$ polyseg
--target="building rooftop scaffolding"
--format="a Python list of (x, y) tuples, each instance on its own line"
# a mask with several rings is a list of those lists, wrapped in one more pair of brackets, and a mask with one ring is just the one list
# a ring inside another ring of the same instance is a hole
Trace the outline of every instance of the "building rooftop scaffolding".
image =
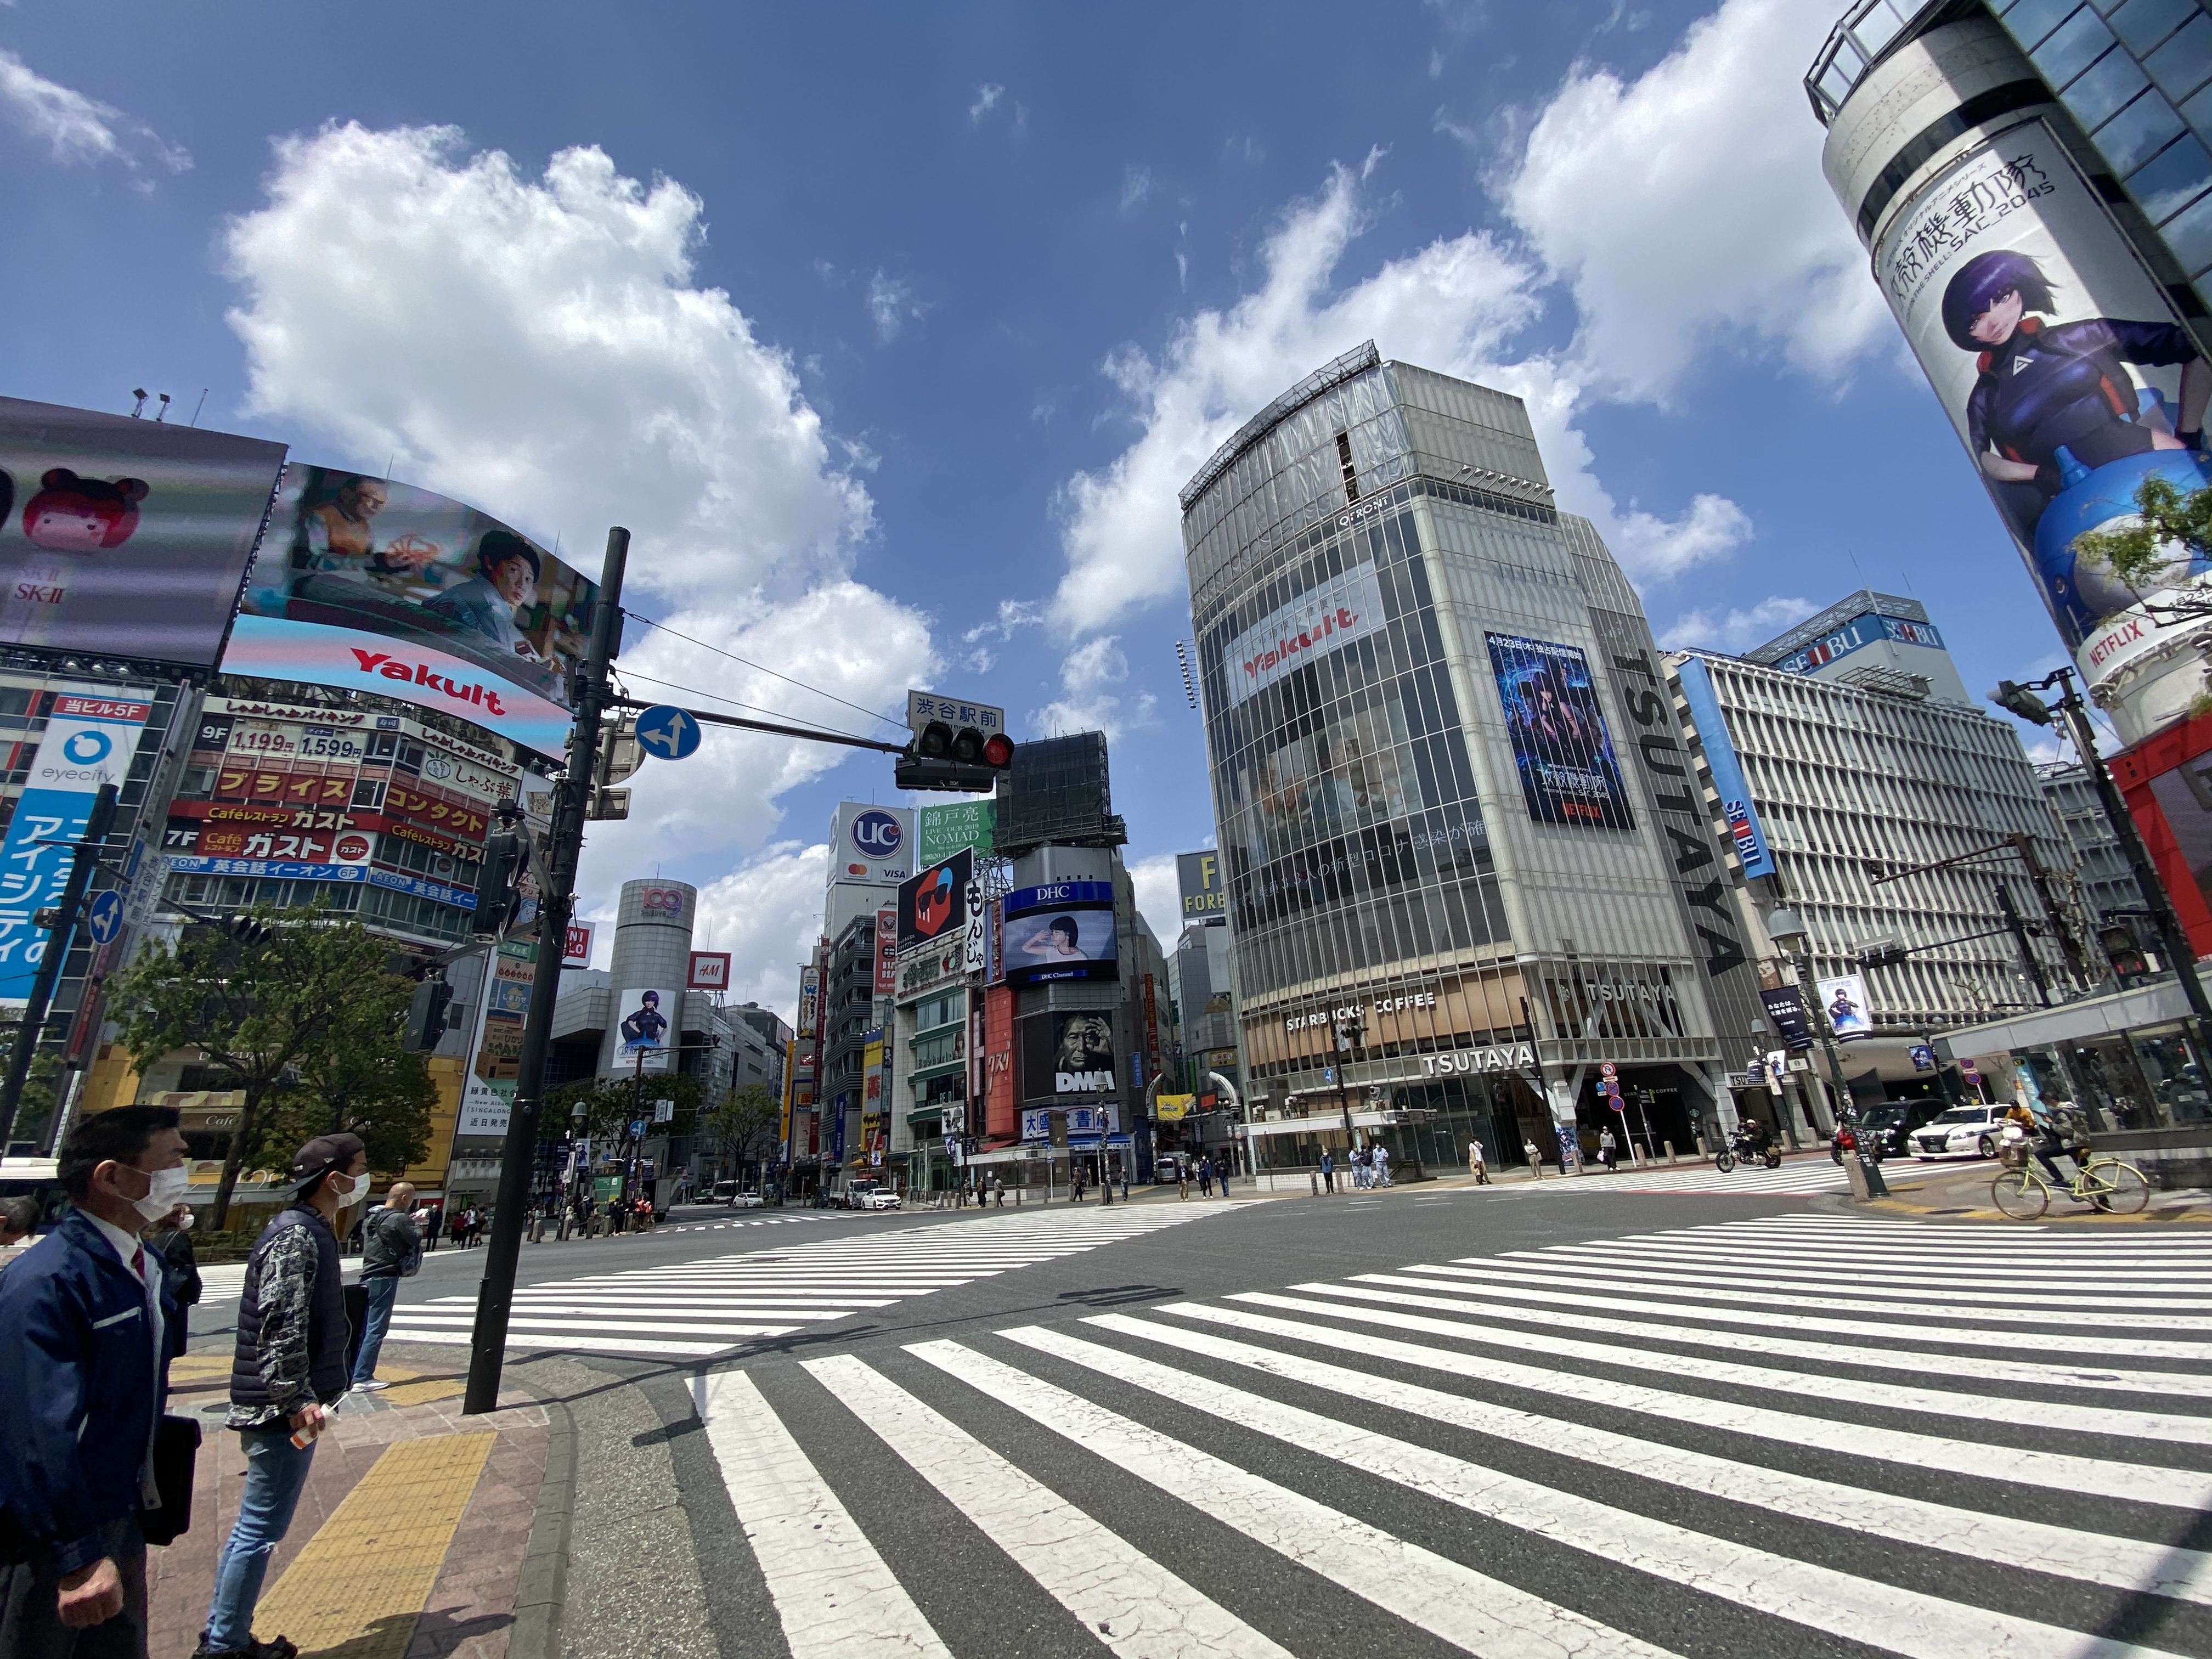
[(1294, 410), (1358, 374), (1379, 365), (1381, 360), (1374, 341), (1369, 340), (1315, 371), (1267, 405), (1221, 445), (1179, 493), (1180, 505), (1185, 512), (1253, 441)]
[(1086, 732), (1017, 744), (1012, 766), (1000, 776), (996, 796), (994, 849), (1009, 855), (1044, 844), (1118, 846), (1127, 840), (1123, 821), (1111, 813), (1107, 741), (1103, 732)]

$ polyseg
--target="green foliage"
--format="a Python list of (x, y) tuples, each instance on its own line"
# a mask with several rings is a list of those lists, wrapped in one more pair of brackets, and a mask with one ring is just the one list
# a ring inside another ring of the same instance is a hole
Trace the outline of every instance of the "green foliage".
[[(34, 1051), (20, 1098), (10, 1140), (42, 1141), (50, 1127), (58, 1098), (58, 1089), (63, 1074), (61, 1049), (51, 1044)], [(0, 1071), (3, 1071), (12, 1060), (15, 1043), (21, 1032), (21, 1018), (0, 1029)]]
[[(645, 1139), (660, 1135), (688, 1135), (695, 1133), (704, 1092), (697, 1079), (674, 1073), (645, 1073), (641, 1081), (632, 1075), (580, 1079), (552, 1092), (540, 1132), (555, 1137), (574, 1127), (574, 1108), (580, 1100), (586, 1107), (585, 1132), (597, 1143), (627, 1144), (630, 1122), (641, 1119), (646, 1122)], [(663, 1098), (675, 1101), (674, 1116), (668, 1123), (653, 1124), (653, 1103)]]
[(2185, 491), (2166, 478), (2154, 476), (2143, 479), (2134, 494), (2139, 520), (2135, 524), (2084, 532), (2071, 544), (2078, 558), (2105, 569), (2137, 596), (2178, 584), (2184, 556), (2191, 562), (2212, 561), (2212, 488)]
[(738, 1165), (751, 1164), (764, 1157), (774, 1143), (781, 1127), (781, 1107), (776, 1097), (763, 1084), (748, 1084), (728, 1091), (718, 1103), (700, 1116), (700, 1133), (719, 1138), (723, 1156)]
[(398, 1040), (413, 982), (391, 969), (392, 947), (353, 920), (334, 920), (316, 907), (253, 912), (270, 931), (260, 942), (246, 944), (210, 927), (189, 927), (173, 945), (153, 943), (110, 986), (111, 1012), (141, 1073), (173, 1050), (198, 1049), (220, 1087), (241, 1092), (243, 1104), (216, 1192), (216, 1219), (222, 1225), (240, 1172), (251, 1158), (286, 1157), (299, 1142), (339, 1125), (364, 1135), (374, 1167), (418, 1158), (427, 1151), (429, 1084), (421, 1057), (404, 1054)]

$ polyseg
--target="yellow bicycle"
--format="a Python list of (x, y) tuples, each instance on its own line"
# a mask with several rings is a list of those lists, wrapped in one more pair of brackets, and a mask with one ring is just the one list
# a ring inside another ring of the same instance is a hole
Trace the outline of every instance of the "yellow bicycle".
[(2007, 1166), (1992, 1181), (1992, 1196), (1996, 1207), (2008, 1218), (2026, 1221), (2042, 1218), (2056, 1190), (2063, 1190), (2068, 1197), (2106, 1213), (2126, 1215), (2140, 1212), (2148, 1204), (2149, 1188), (2147, 1179), (2137, 1168), (2110, 1156), (2076, 1158), (2076, 1176), (2059, 1189), (2034, 1166), (2026, 1144), (2008, 1145), (2001, 1154)]

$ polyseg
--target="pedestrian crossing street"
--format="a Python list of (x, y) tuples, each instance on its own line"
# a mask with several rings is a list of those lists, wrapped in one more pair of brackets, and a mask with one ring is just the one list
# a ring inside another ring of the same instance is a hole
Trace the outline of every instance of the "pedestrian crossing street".
[[(1071, 1215), (1066, 1211), (895, 1229), (780, 1249), (611, 1272), (516, 1289), (508, 1349), (548, 1348), (635, 1357), (707, 1358), (757, 1340), (783, 1336), (1027, 1266), (1083, 1252), (1218, 1212), (1122, 1207)], [(474, 1290), (394, 1308), (388, 1334), (391, 1340), (467, 1345), (475, 1316)]]
[(720, 1220), (696, 1220), (663, 1223), (653, 1230), (662, 1232), (689, 1232), (709, 1230), (820, 1223), (858, 1219), (866, 1212), (825, 1210), (780, 1215), (757, 1216), (748, 1218), (738, 1217)]
[(1468, 1258), (940, 1340), (701, 1374), (694, 1395), (702, 1427), (793, 1659), (889, 1650), (924, 1656), (1012, 1650), (974, 1639), (979, 1622), (1020, 1631), (1022, 1652), (1168, 1656), (1474, 1653), (1505, 1658), (1898, 1653), (1936, 1659), (2212, 1653), (2212, 1557), (2203, 1547), (2212, 1484), (2212, 1234), (2106, 1234), (1796, 1214)]

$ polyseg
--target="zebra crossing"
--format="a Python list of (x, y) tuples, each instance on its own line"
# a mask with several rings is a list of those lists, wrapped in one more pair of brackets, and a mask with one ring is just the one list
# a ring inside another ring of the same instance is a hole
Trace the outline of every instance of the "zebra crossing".
[[(963, 1224), (916, 1226), (723, 1257), (606, 1272), (516, 1289), (508, 1337), (509, 1349), (555, 1349), (633, 1357), (708, 1358), (752, 1342), (827, 1325), (908, 1299), (1158, 1231), (1212, 1212), (1124, 1208), (1082, 1214), (995, 1215)], [(389, 1323), (390, 1340), (467, 1345), (477, 1299), (472, 1291), (398, 1304)]]
[(793, 1659), (826, 1659), (879, 1646), (951, 1659), (988, 1609), (1021, 1610), (1024, 1652), (1111, 1651), (1134, 1658), (1460, 1650), (1506, 1658), (1888, 1652), (1937, 1659), (2212, 1653), (2212, 1555), (2202, 1547), (2212, 1486), (2212, 1234), (2131, 1237), (1795, 1214), (1459, 1259), (906, 1345), (705, 1373), (694, 1385), (700, 1422)]
[(716, 1220), (698, 1219), (660, 1224), (653, 1231), (663, 1232), (687, 1232), (736, 1228), (808, 1224), (859, 1218), (861, 1212), (825, 1211), (822, 1212)]
[(1647, 1194), (1734, 1194), (1746, 1196), (1803, 1194), (1848, 1191), (1848, 1177), (1841, 1165), (1826, 1158), (1786, 1161), (1778, 1170), (1741, 1164), (1727, 1175), (1706, 1162), (1693, 1166), (1625, 1165), (1612, 1176), (1598, 1171), (1560, 1182), (1555, 1176), (1528, 1189), (1586, 1194), (1608, 1191)]

